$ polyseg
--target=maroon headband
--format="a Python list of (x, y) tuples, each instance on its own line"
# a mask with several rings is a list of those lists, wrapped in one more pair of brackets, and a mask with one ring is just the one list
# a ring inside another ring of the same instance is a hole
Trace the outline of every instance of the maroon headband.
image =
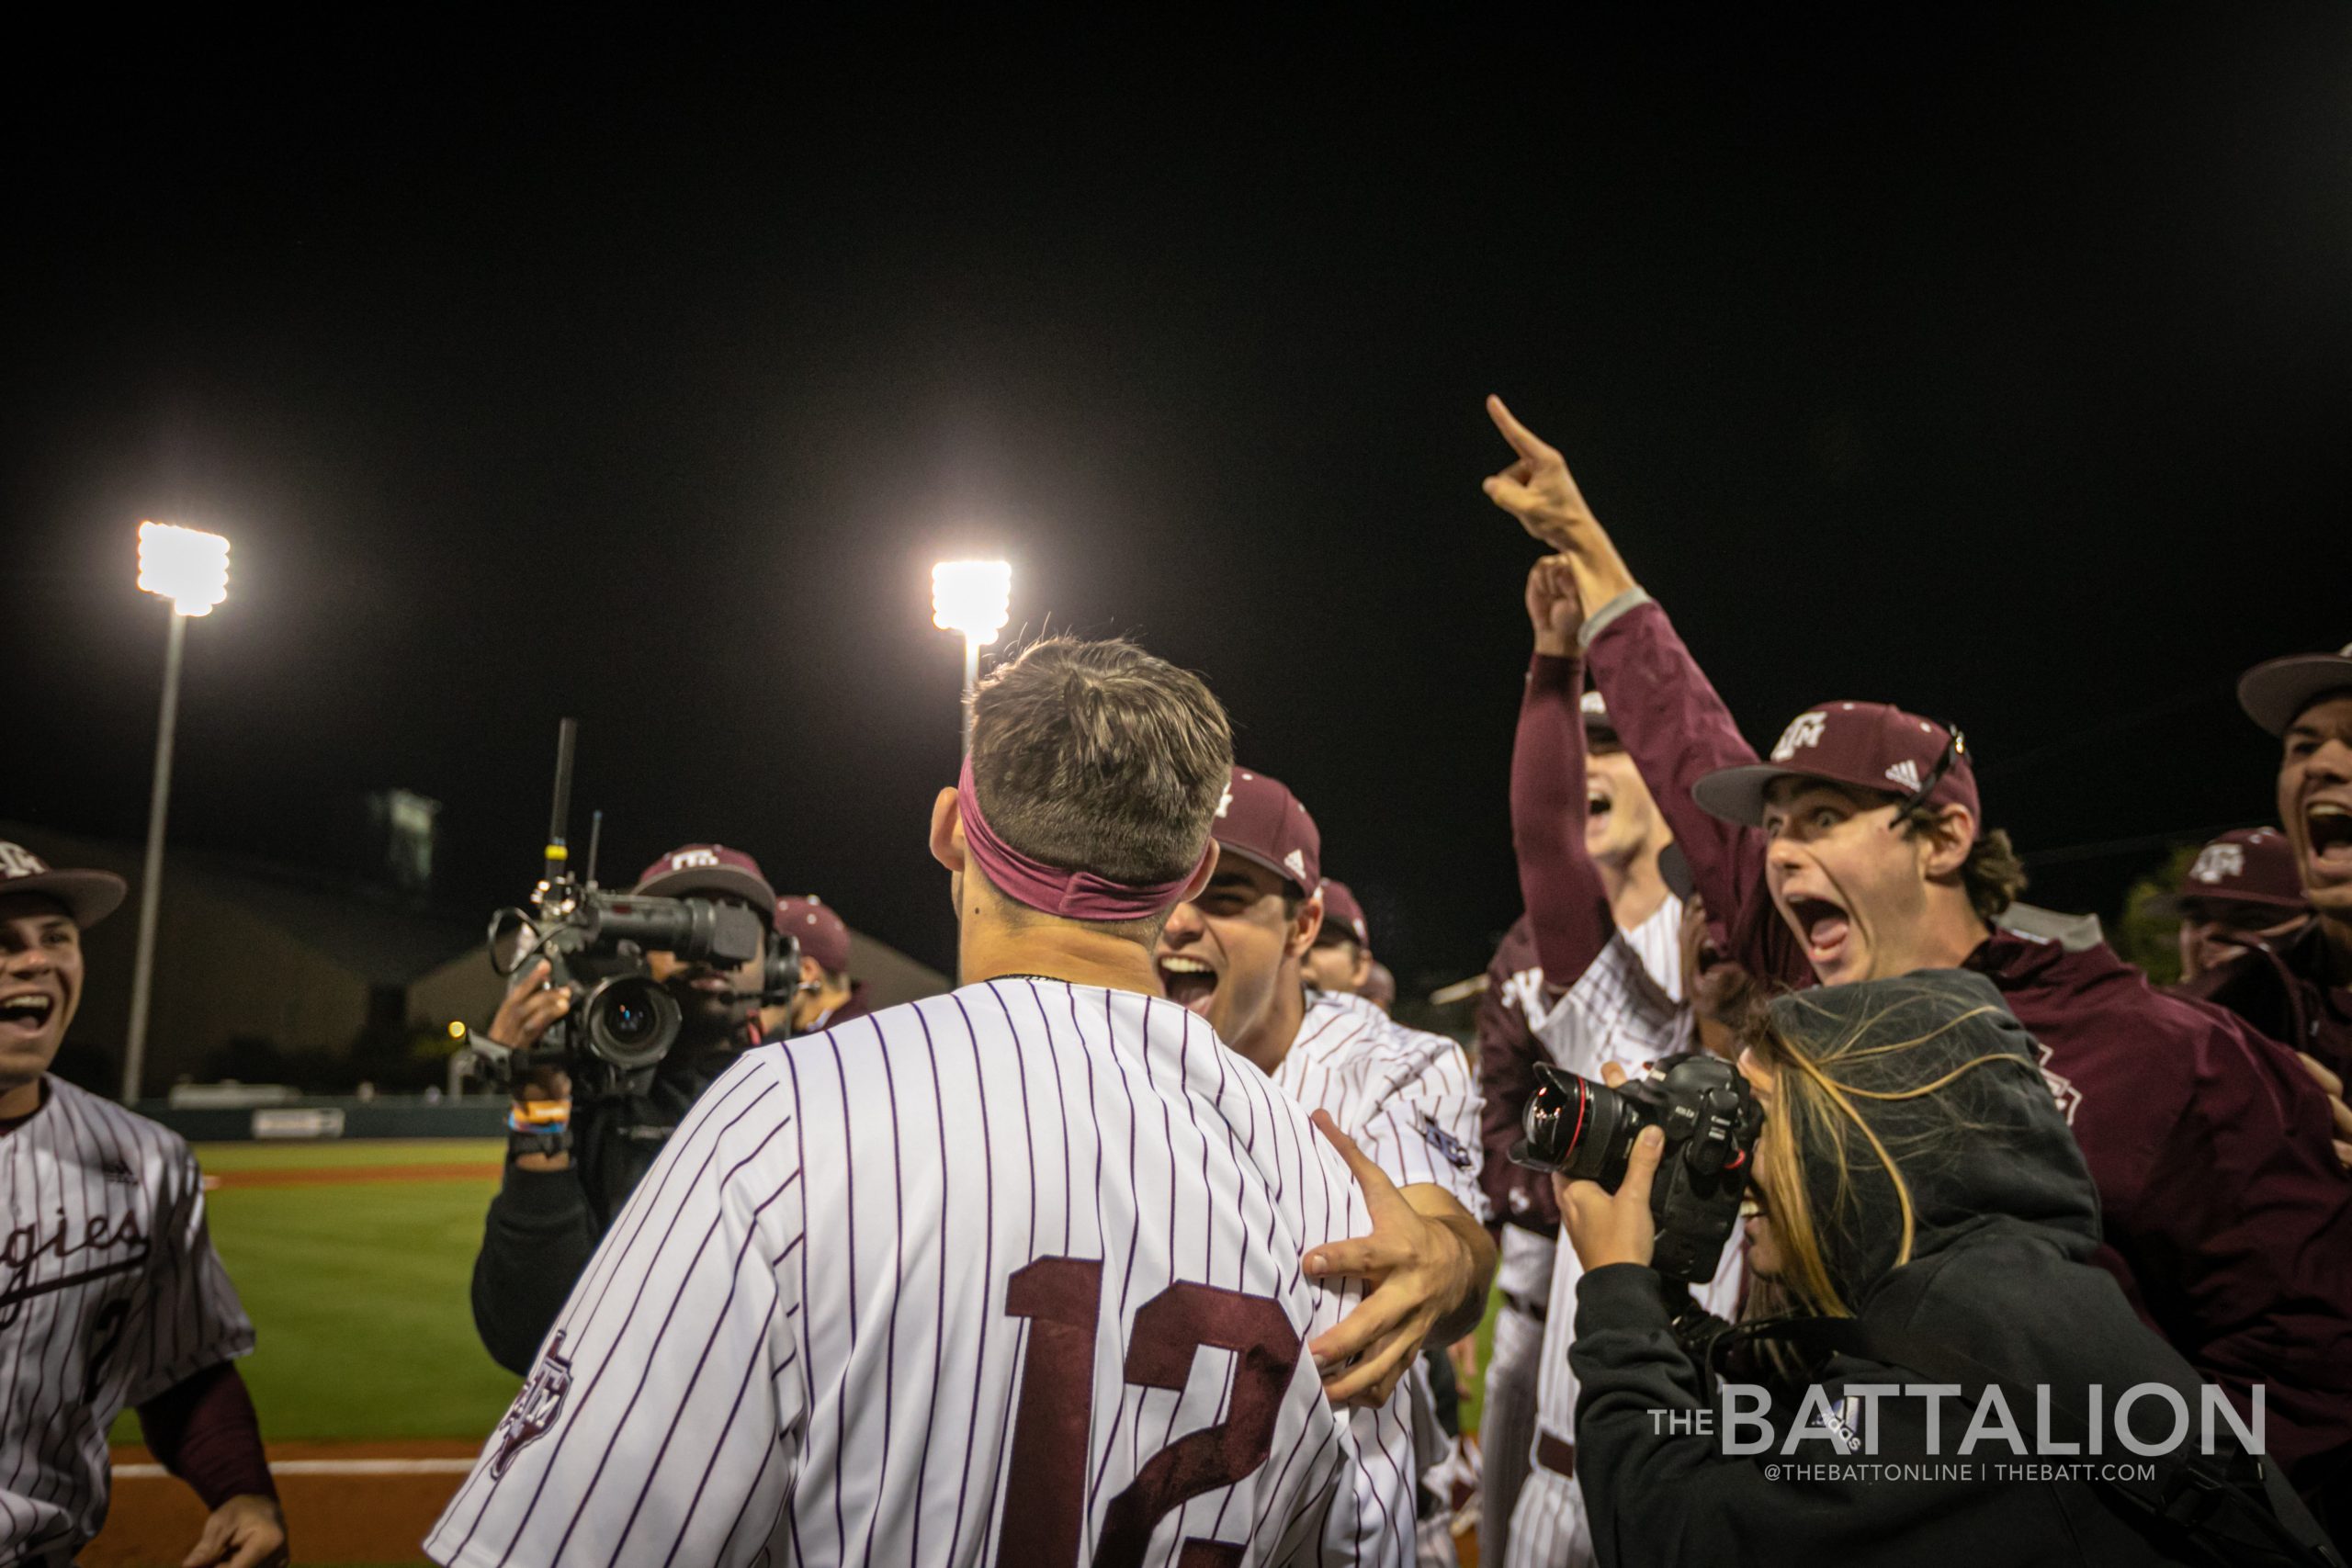
[[(986, 822), (978, 801), (971, 760), (966, 756), (957, 786), (958, 807), (968, 852), (991, 885), (1005, 896), (1034, 909), (1071, 919), (1113, 922), (1131, 921), (1156, 916), (1177, 903), (1199, 866), (1175, 879), (1157, 885), (1135, 886), (1109, 880), (1087, 872), (1065, 870), (1034, 859), (1003, 841)], [(1213, 838), (1204, 847), (1202, 863), (1216, 851)]]

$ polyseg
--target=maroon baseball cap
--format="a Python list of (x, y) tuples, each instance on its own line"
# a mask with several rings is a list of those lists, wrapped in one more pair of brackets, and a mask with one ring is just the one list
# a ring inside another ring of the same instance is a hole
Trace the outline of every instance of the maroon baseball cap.
[(1320, 883), (1325, 911), (1324, 929), (1337, 935), (1343, 931), (1367, 949), (1371, 946), (1368, 927), (1359, 901), (1345, 883), (1327, 877)]
[(2282, 735), (2304, 709), (2322, 697), (2336, 692), (2352, 692), (2352, 644), (2347, 644), (2339, 653), (2299, 655), (2270, 660), (2245, 671), (2237, 687), (2241, 705), (2254, 721), (2273, 735)]
[(812, 958), (829, 974), (845, 974), (849, 968), (850, 939), (845, 921), (816, 895), (785, 897), (775, 904), (775, 928), (779, 933), (796, 938), (803, 955)]
[(127, 896), (127, 882), (112, 873), (88, 869), (53, 870), (37, 855), (14, 842), (0, 841), (0, 894), (36, 894), (51, 899), (62, 905), (78, 928), (87, 930), (119, 907)]
[(746, 852), (718, 844), (703, 843), (685, 845), (661, 857), (646, 868), (633, 892), (649, 897), (681, 897), (696, 895), (725, 895), (742, 899), (766, 920), (773, 922), (777, 897), (754, 859)]
[(1384, 964), (1375, 960), (1372, 964), (1363, 987), (1359, 994), (1365, 999), (1384, 1008), (1394, 1005), (1396, 995), (1396, 987), (1393, 973)]
[(2191, 905), (2240, 906), (2279, 911), (2282, 918), (2307, 906), (2292, 847), (2282, 832), (2271, 827), (2227, 832), (2205, 845), (2185, 874), (2177, 891), (2161, 903), (2175, 914)]
[(1982, 813), (1971, 763), (1962, 739), (1947, 727), (1882, 703), (1830, 702), (1808, 709), (1788, 725), (1766, 762), (1717, 770), (1703, 776), (1693, 785), (1693, 797), (1711, 815), (1746, 826), (1761, 826), (1768, 790), (1778, 780), (1792, 777), (1823, 781), (1909, 799), (1934, 780), (1921, 805), (1964, 805), (1982, 825)]
[(1310, 815), (1287, 787), (1272, 778), (1235, 766), (1212, 829), (1223, 853), (1237, 854), (1262, 865), (1291, 881), (1302, 894), (1310, 894), (1321, 886), (1318, 831)]

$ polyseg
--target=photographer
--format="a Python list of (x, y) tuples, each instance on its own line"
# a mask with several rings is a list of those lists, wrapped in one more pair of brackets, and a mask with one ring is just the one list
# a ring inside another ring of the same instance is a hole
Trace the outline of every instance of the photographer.
[(1710, 915), (1728, 935), (1727, 954), (1762, 985), (1835, 987), (1928, 970), (1966, 969), (1986, 976), (2036, 1041), (2050, 1093), (2059, 1101), (2099, 1190), (2102, 1247), (2098, 1255), (2151, 1325), (2247, 1412), (2256, 1388), (2266, 1388), (2272, 1450), (2314, 1498), (2352, 1478), (2352, 1190), (2330, 1140), (2334, 1114), (2327, 1091), (2291, 1053), (2233, 1015), (2158, 990), (2101, 942), (2076, 949), (2000, 927), (2024, 875), (2005, 833), (1986, 828), (1971, 755), (1958, 730), (1878, 702), (1826, 702), (1796, 716), (1766, 762), (1749, 746), (1662, 609), (1638, 584), (1562, 458), (1492, 399), (1488, 411), (1519, 458), (1485, 482), (1487, 496), (1568, 560), (1587, 617), (1577, 638), (1623, 743), (1668, 817)]
[[(2144, 1384), (2162, 1385), (2200, 1410), (2203, 1391), (2190, 1365), (2139, 1321), (2115, 1280), (2088, 1261), (2099, 1242), (2098, 1194), (2035, 1063), (2036, 1045), (1984, 976), (1944, 969), (1781, 997), (1739, 1061), (1766, 1114), (1756, 1151), (1747, 1264), (1810, 1314), (1818, 1338), (1747, 1329), (1768, 1347), (1809, 1349), (1795, 1382), (1821, 1389), (1802, 1405), (1775, 1399), (1768, 1452), (1727, 1452), (1726, 1432), (1699, 1433), (1694, 1412), (1724, 1409), (1703, 1367), (1673, 1328), (1651, 1259), (1658, 1240), (1650, 1199), (1664, 1139), (1645, 1129), (1614, 1195), (1592, 1182), (1561, 1183), (1564, 1226), (1586, 1269), (1577, 1295), (1573, 1368), (1585, 1391), (1578, 1413), (1579, 1472), (1601, 1562), (1865, 1562), (2007, 1564), (2332, 1561), (2268, 1551), (2273, 1521), (2312, 1542), (2318, 1531), (2280, 1479), (2197, 1497), (2213, 1509), (2193, 1529), (2154, 1518), (2132, 1490), (2098, 1478), (1999, 1475), (1998, 1463), (2074, 1472), (2078, 1461), (2040, 1459), (2066, 1452), (2129, 1459), (2117, 1413), (2107, 1441), (2065, 1450), (2070, 1416)], [(1973, 1450), (1966, 1444), (1996, 1378), (2015, 1422)], [(2143, 1400), (2130, 1426), (2144, 1438), (2171, 1421), (2145, 1411)], [(2182, 1460), (2177, 1450), (2154, 1461), (2169, 1478)], [(1928, 1474), (1867, 1473), (1912, 1463)], [(1950, 1391), (1932, 1405), (1921, 1383)]]
[[(725, 973), (660, 951), (646, 954), (650, 977), (678, 1000), (681, 1032), (640, 1093), (573, 1100), (571, 1077), (559, 1068), (538, 1067), (516, 1083), (509, 1156), (500, 1191), (492, 1201), (471, 1283), (476, 1330), (495, 1361), (519, 1375), (526, 1374), (544, 1337), (606, 1229), (693, 1102), (752, 1043), (766, 964), (765, 940), (760, 955)], [(688, 845), (652, 863), (632, 891), (648, 897), (705, 898), (751, 908), (769, 933), (778, 902), (754, 859), (742, 852), (717, 845)], [(541, 959), (520, 974), (487, 1032), (492, 1043), (513, 1050), (529, 1050), (573, 1005), (570, 988), (551, 987), (549, 963)]]

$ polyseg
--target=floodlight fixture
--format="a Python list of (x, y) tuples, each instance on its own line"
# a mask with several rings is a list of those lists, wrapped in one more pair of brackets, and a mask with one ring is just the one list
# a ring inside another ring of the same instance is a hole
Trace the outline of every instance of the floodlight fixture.
[(1011, 566), (1005, 561), (964, 560), (941, 562), (933, 568), (934, 626), (959, 632), (978, 646), (992, 642), (1010, 618), (1009, 605)]
[(226, 599), (230, 543), (220, 536), (198, 530), (143, 521), (139, 527), (139, 589), (171, 600), (179, 616), (204, 616)]

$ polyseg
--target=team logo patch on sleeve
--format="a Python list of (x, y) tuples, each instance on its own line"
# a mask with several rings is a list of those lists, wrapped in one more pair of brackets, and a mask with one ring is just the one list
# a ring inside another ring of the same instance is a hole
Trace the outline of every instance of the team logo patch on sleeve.
[(1456, 1168), (1465, 1170), (1471, 1168), (1474, 1156), (1464, 1143), (1439, 1126), (1433, 1118), (1424, 1117), (1422, 1131), (1425, 1140)]
[(492, 1479), (502, 1479), (523, 1449), (550, 1429), (560, 1413), (572, 1379), (571, 1362), (560, 1353), (565, 1333), (558, 1332), (495, 1432), (498, 1450), (490, 1466)]

